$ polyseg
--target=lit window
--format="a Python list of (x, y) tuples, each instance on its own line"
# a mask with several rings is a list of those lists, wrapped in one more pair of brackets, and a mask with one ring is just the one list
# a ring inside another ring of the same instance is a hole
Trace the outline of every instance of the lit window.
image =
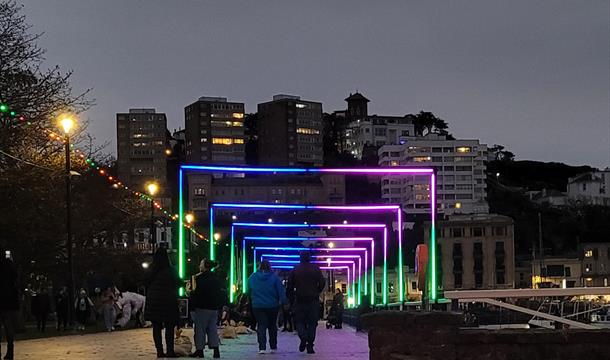
[(306, 106), (305, 104), (297, 103), (296, 106), (298, 108), (305, 108)]
[(242, 113), (234, 113), (232, 114), (233, 118), (238, 118), (240, 119), (244, 117), (244, 114)]
[(590, 248), (589, 250), (586, 250), (584, 256), (587, 257), (591, 257), (593, 256), (593, 252)]
[(417, 157), (413, 157), (413, 161), (416, 162), (426, 162), (431, 160), (431, 157), (425, 156), (415, 156)]
[(457, 150), (457, 152), (462, 153), (466, 153), (471, 152), (471, 148), (469, 147), (459, 147), (455, 150)]
[(316, 129), (306, 128), (297, 128), (296, 131), (297, 133), (302, 134), (320, 134), (320, 131)]

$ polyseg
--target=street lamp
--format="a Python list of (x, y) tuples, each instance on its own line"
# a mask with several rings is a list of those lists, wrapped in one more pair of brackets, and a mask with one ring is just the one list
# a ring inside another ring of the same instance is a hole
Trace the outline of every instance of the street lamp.
[[(69, 278), (68, 296), (69, 294), (69, 304), (74, 304), (74, 275), (73, 256), (72, 252), (73, 244), (71, 230), (71, 185), (70, 142), (70, 132), (74, 126), (74, 120), (69, 116), (62, 115), (59, 120), (59, 124), (64, 133), (65, 145), (65, 165), (66, 199), (66, 232), (67, 240), (66, 244), (67, 248)], [(70, 323), (73, 323), (73, 306), (69, 306), (69, 315)]]
[(185, 215), (185, 219), (188, 224), (192, 224), (194, 220), (194, 215), (192, 213), (188, 213)]
[(155, 182), (151, 182), (146, 185), (146, 189), (149, 195), (150, 195), (151, 209), (150, 230), (150, 234), (149, 241), (152, 246), (152, 251), (154, 255), (156, 243), (156, 232), (154, 220), (154, 195), (158, 192), (159, 186)]

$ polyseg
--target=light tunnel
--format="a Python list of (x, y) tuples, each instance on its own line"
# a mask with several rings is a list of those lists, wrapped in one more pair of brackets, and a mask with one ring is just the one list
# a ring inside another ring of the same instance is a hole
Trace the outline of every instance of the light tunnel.
[[(436, 235), (435, 231), (436, 213), (436, 177), (434, 169), (421, 167), (406, 167), (402, 166), (370, 168), (310, 168), (276, 167), (229, 166), (219, 165), (181, 165), (178, 173), (179, 191), (179, 224), (184, 224), (185, 207), (184, 203), (185, 173), (193, 172), (214, 173), (269, 174), (322, 174), (326, 173), (387, 176), (392, 175), (423, 175), (429, 177), (430, 211), (430, 237), (428, 245), (429, 252), (428, 281), (427, 295), (434, 303), (437, 299), (437, 282)], [(213, 240), (214, 228), (214, 210), (223, 208), (246, 209), (259, 209), (297, 211), (304, 210), (363, 212), (361, 213), (384, 211), (392, 212), (396, 214), (398, 250), (399, 301), (404, 302), (404, 284), (402, 243), (403, 233), (402, 208), (398, 205), (301, 205), (279, 204), (250, 204), (244, 203), (230, 204), (219, 203), (210, 205), (209, 212), (209, 224), (210, 244), (208, 256), (214, 260), (216, 256), (216, 245)], [(185, 242), (184, 226), (179, 226), (178, 233), (178, 272), (181, 279), (186, 279)], [(387, 264), (384, 264), (384, 278), (387, 274)], [(233, 263), (230, 268), (235, 268)], [(234, 256), (230, 257), (234, 262)], [(180, 294), (184, 293), (182, 288)], [(236, 247), (232, 246), (231, 251)]]

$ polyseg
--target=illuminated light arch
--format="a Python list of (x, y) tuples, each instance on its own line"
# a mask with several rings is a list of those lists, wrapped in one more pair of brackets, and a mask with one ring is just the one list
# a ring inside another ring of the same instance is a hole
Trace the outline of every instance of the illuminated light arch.
[[(235, 229), (240, 228), (271, 228), (275, 229), (280, 228), (294, 229), (311, 228), (329, 229), (336, 228), (347, 228), (364, 231), (369, 229), (378, 230), (382, 230), (383, 242), (387, 241), (387, 225), (380, 223), (375, 224), (361, 223), (340, 223), (336, 224), (332, 223), (312, 224), (269, 223), (235, 222), (231, 225), (231, 265), (229, 280), (230, 298), (230, 302), (233, 302), (234, 294), (233, 290), (236, 285), (235, 276), (235, 263), (233, 259), (235, 245), (239, 243), (235, 241)], [(370, 284), (371, 292), (371, 304), (374, 304), (374, 271), (372, 271)], [(368, 278), (365, 276), (364, 293), (365, 296), (369, 294)], [(374, 242), (372, 245), (371, 266), (374, 270)], [(365, 263), (369, 260), (366, 258)]]
[[(335, 242), (339, 243), (344, 242), (351, 242), (366, 241), (370, 242), (371, 250), (371, 256), (374, 260), (374, 238), (370, 237), (269, 237), (261, 236), (259, 237), (245, 236), (242, 241), (242, 248), (243, 252), (242, 261), (242, 277), (244, 280), (242, 286), (242, 292), (246, 292), (246, 285), (247, 274), (245, 261), (246, 257), (247, 241), (254, 241), (289, 242), (293, 241), (297, 242), (308, 241), (314, 241)], [(335, 249), (344, 249), (344, 247), (337, 247), (335, 248), (322, 248), (329, 252), (334, 252)], [(256, 247), (254, 253), (253, 270), (256, 271)], [(358, 293), (358, 297), (360, 300), (360, 292), (362, 289), (360, 280), (359, 278)], [(364, 267), (368, 277), (368, 260)], [(366, 260), (368, 257), (368, 250), (365, 250), (364, 255)], [(233, 290), (235, 284), (231, 284), (231, 291)], [(374, 274), (374, 267), (371, 273)], [(374, 283), (372, 279), (370, 283)], [(308, 249), (304, 247), (301, 249)], [(373, 299), (373, 292), (371, 296)]]

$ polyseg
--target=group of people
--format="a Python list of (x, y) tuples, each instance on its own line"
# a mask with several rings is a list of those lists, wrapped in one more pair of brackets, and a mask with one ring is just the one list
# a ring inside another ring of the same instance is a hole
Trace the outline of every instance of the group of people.
[[(250, 308), (256, 325), (259, 353), (266, 353), (268, 341), (271, 353), (278, 350), (278, 315), (281, 309), (284, 321), (284, 329), (292, 329), (291, 323), (293, 318), (300, 340), (299, 351), (313, 354), (317, 323), (319, 318), (319, 297), (325, 286), (325, 279), (320, 269), (310, 261), (311, 256), (308, 251), (300, 254), (300, 262), (290, 274), (285, 288), (280, 279), (272, 270), (269, 261), (261, 261), (258, 271), (248, 278)], [(174, 350), (174, 329), (180, 325), (179, 301), (178, 293), (183, 284), (171, 265), (167, 252), (163, 247), (156, 251), (147, 285), (147, 296), (126, 292), (120, 293), (114, 287), (104, 290), (101, 299), (105, 327), (109, 331), (124, 326), (134, 314), (143, 312), (144, 319), (152, 323), (153, 337), (158, 357), (177, 357)], [(203, 260), (200, 264), (200, 271), (187, 289), (189, 297), (190, 313), (194, 326), (195, 350), (190, 357), (203, 357), (206, 343), (213, 352), (213, 358), (220, 358), (218, 330), (219, 312), (227, 302), (223, 284), (214, 271), (218, 264), (210, 260)], [(10, 360), (14, 357), (15, 318), (19, 308), (17, 273), (11, 259), (1, 258), (0, 266), (0, 324), (4, 329), (8, 349), (3, 359)], [(83, 329), (94, 305), (82, 288), (73, 304), (76, 318)], [(58, 328), (67, 326), (69, 301), (66, 288), (62, 288), (55, 298), (58, 315)], [(44, 329), (46, 318), (39, 317), (38, 325), (40, 329)], [(36, 304), (40, 311), (44, 313), (45, 304)], [(117, 321), (117, 309), (121, 309), (122, 315)], [(162, 334), (164, 330), (166, 346), (164, 350)]]
[[(293, 317), (300, 340), (298, 351), (315, 354), (314, 345), (319, 314), (319, 297), (325, 286), (325, 279), (320, 269), (311, 262), (310, 252), (303, 252), (300, 256), (300, 262), (290, 274), (285, 288), (280, 279), (272, 270), (269, 262), (264, 260), (260, 264), (258, 269), (248, 280), (250, 306), (256, 326), (259, 354), (267, 353), (267, 343), (271, 353), (276, 352), (278, 348), (278, 314), (281, 309), (287, 322)], [(174, 350), (174, 330), (180, 321), (178, 302), (178, 290), (181, 286), (181, 281), (171, 266), (166, 250), (162, 248), (155, 253), (146, 297), (145, 318), (152, 322), (154, 341), (158, 357), (177, 357)], [(218, 329), (219, 313), (226, 302), (226, 294), (222, 283), (214, 270), (218, 265), (210, 260), (202, 260), (199, 267), (200, 271), (186, 289), (189, 296), (189, 309), (194, 328), (195, 351), (189, 356), (203, 358), (205, 345), (213, 351), (213, 358), (220, 358)], [(165, 350), (162, 335), (165, 330)]]
[[(286, 288), (282, 284), (280, 279), (271, 269), (270, 263), (264, 259), (260, 264), (258, 271), (251, 275), (248, 280), (250, 295), (252, 303), (252, 311), (257, 323), (257, 330), (259, 353), (266, 353), (267, 337), (268, 332), (270, 350), (273, 354), (277, 350), (277, 337), (278, 329), (277, 324), (278, 312), (281, 306), (284, 311), (284, 319), (290, 319), (293, 315), (298, 335), (300, 339), (299, 351), (315, 354), (314, 345), (319, 314), (319, 297), (325, 286), (325, 279), (320, 269), (315, 265), (311, 263), (311, 256), (309, 252), (301, 252), (300, 257), (300, 262), (290, 274)], [(292, 312), (289, 310), (292, 303)]]

